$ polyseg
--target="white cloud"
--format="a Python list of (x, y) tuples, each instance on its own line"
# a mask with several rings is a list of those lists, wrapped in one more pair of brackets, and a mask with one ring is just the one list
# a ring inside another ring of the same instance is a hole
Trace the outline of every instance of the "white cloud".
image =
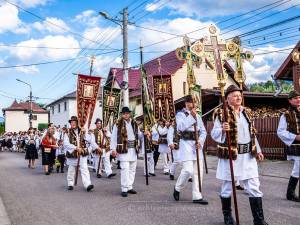
[(60, 19), (52, 17), (47, 17), (45, 21), (41, 22), (36, 22), (32, 24), (32, 27), (40, 31), (45, 31), (56, 34), (64, 33), (70, 30), (70, 29), (64, 21)]
[(21, 3), (21, 5), (27, 8), (30, 8), (35, 7), (39, 5), (45, 5), (49, 2), (51, 1), (49, 0), (17, 0), (17, 3)]
[[(289, 52), (271, 52), (273, 51), (277, 51), (283, 49), (289, 48), (293, 48), (295, 46), (285, 46), (281, 48), (274, 47), (273, 45), (269, 45), (269, 46), (264, 47), (253, 50), (251, 51), (254, 53), (254, 57), (252, 62), (247, 62), (247, 60), (244, 64), (244, 70), (247, 76), (247, 78), (246, 83), (250, 83), (266, 81), (271, 79), (271, 75), (274, 75), (279, 68), (282, 64), (287, 56)], [(260, 55), (256, 55), (265, 52), (269, 52), (271, 53)]]
[(122, 67), (122, 61), (121, 63), (118, 59), (121, 57), (107, 56), (103, 56), (99, 55), (101, 56), (97, 56), (95, 61), (94, 68), (94, 74), (106, 78), (108, 74), (109, 68), (112, 67)]
[(85, 11), (84, 11), (80, 14), (76, 15), (74, 20), (72, 21), (79, 23), (89, 26), (96, 26), (100, 18), (94, 10), (87, 10)]
[[(58, 49), (36, 48), (23, 48), (19, 47), (21, 48), (10, 49), (10, 58), (13, 58), (20, 62), (39, 62), (43, 60), (56, 60), (68, 58), (75, 57), (79, 50), (80, 49)], [(68, 48), (80, 48), (78, 41), (71, 36), (60, 36), (62, 35), (54, 36), (49, 35), (41, 39), (32, 39), (18, 43), (19, 46), (28, 46), (39, 47), (43, 46), (47, 47)]]
[(3, 33), (7, 31), (12, 31), (20, 26), (22, 22), (21, 21), (19, 18), (18, 14), (19, 12), (17, 8), (7, 3), (0, 6), (0, 33)]
[(40, 71), (39, 70), (36, 66), (30, 66), (28, 67), (20, 67), (16, 68), (16, 70), (26, 74), (36, 74)]

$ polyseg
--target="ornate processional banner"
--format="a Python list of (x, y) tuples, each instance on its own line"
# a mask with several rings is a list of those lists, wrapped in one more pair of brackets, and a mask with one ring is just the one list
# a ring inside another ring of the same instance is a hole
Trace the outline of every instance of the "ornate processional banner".
[(171, 75), (164, 75), (162, 76), (153, 76), (154, 96), (154, 115), (156, 120), (157, 120), (161, 118), (167, 120), (174, 119), (175, 117), (175, 109), (173, 99), (172, 90), (172, 86)]
[(77, 113), (80, 127), (84, 127), (87, 121), (88, 129), (90, 126), (94, 111), (98, 95), (99, 88), (101, 79), (101, 77), (82, 75), (78, 74), (77, 93)]
[(105, 127), (108, 125), (112, 117), (113, 121), (114, 121), (118, 119), (119, 110), (121, 97), (121, 89), (113, 88), (109, 86), (104, 86), (103, 91), (103, 123)]

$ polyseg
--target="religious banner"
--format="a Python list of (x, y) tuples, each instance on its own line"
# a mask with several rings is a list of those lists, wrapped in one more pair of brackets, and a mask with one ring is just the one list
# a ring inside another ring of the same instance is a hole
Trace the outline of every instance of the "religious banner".
[(156, 120), (161, 119), (167, 120), (174, 119), (175, 117), (175, 109), (173, 101), (171, 75), (165, 75), (161, 76), (153, 76), (154, 97), (154, 115)]
[(114, 122), (116, 119), (117, 121), (118, 117), (120, 104), (121, 94), (121, 89), (113, 88), (109, 86), (104, 86), (103, 91), (103, 123), (105, 128), (109, 123), (112, 118)]
[(201, 90), (201, 86), (197, 84), (196, 83), (192, 89), (191, 87), (190, 94), (192, 95), (194, 102), (196, 108), (199, 115), (201, 116), (202, 114), (202, 107)]
[(295, 90), (300, 91), (300, 52), (297, 50), (295, 50), (292, 54), (292, 58), (295, 63), (293, 66), (293, 78), (294, 88)]
[(78, 74), (77, 91), (77, 113), (80, 127), (84, 127), (87, 121), (88, 129), (90, 126), (94, 111), (98, 94), (101, 78), (101, 77), (82, 75)]

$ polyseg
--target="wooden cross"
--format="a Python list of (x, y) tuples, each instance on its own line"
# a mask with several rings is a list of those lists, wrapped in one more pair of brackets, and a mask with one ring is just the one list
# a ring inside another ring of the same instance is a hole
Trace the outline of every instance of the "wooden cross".
[(227, 43), (228, 57), (234, 60), (235, 60), (236, 66), (236, 71), (234, 77), (236, 81), (240, 84), (240, 88), (243, 88), (243, 85), (246, 79), (243, 68), (243, 61), (245, 60), (250, 61), (253, 59), (253, 55), (252, 52), (248, 51), (243, 52), (241, 48), (241, 42), (239, 37), (234, 37), (233, 40)]
[(194, 74), (193, 65), (194, 65), (199, 68), (202, 62), (202, 59), (191, 51), (191, 44), (190, 40), (186, 35), (183, 39), (185, 46), (176, 49), (176, 55), (179, 60), (185, 60), (187, 64), (187, 81), (189, 88), (189, 95), (191, 91), (191, 89), (195, 86), (196, 82), (196, 79)]

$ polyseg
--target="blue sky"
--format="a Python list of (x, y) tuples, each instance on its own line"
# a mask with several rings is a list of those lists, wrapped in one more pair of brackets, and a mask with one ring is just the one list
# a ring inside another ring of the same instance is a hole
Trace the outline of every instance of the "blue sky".
[[(37, 66), (12, 68), (6, 69), (0, 68), (0, 110), (10, 105), (14, 98), (25, 101), (29, 91), (28, 87), (16, 81), (17, 78), (32, 84), (34, 96), (41, 97), (36, 101), (46, 103), (75, 89), (76, 83), (76, 77), (72, 73), (87, 73), (89, 68), (89, 56), (94, 54), (98, 55), (95, 64), (95, 75), (106, 77), (110, 66), (116, 66), (121, 67), (121, 54), (122, 40), (120, 29), (117, 25), (97, 15), (98, 11), (105, 11), (112, 16), (119, 15), (121, 9), (129, 5), (129, 18), (139, 26), (176, 34), (183, 34), (207, 26), (210, 22), (214, 23), (236, 17), (236, 18), (218, 24), (221, 33), (226, 33), (221, 37), (225, 39), (298, 15), (300, 0), (286, 0), (282, 1), (268, 0), (252, 0), (250, 5), (248, 0), (147, 0), (114, 0), (20, 0), (8, 0), (26, 10), (40, 16), (42, 20), (4, 1), (0, 0), (0, 67), (16, 65), (20, 65), (75, 58), (76, 60)], [(299, 35), (300, 20), (295, 20), (284, 25), (242, 38), (244, 48), (252, 51), (256, 54), (252, 63), (245, 63), (245, 69), (248, 83), (267, 80), (278, 68), (290, 50), (273, 52), (282, 49), (292, 48), (297, 42), (297, 35)], [(175, 36), (133, 26), (129, 26), (129, 50), (138, 48), (141, 40), (145, 46)], [(179, 37), (145, 48), (145, 60), (161, 55), (182, 45), (182, 38)], [(133, 66), (139, 64), (139, 56), (136, 50), (129, 53), (129, 64)], [(205, 36), (205, 29), (188, 35), (192, 38), (196, 39)], [(239, 17), (235, 16), (266, 6), (266, 7)], [(88, 48), (87, 50), (79, 51), (83, 48)]]

